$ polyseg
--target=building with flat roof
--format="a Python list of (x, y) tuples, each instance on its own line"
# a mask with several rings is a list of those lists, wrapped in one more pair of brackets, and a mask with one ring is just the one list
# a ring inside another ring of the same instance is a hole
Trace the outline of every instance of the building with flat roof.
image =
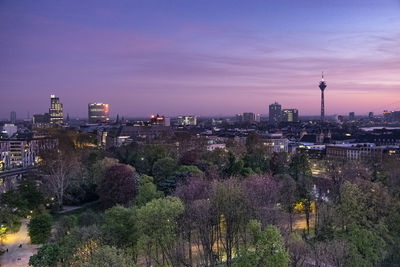
[(10, 116), (10, 122), (13, 124), (17, 123), (16, 122), (16, 112), (15, 111), (11, 111)]
[(188, 115), (190, 116), (178, 116), (178, 125), (183, 126), (196, 126), (197, 124), (197, 117), (192, 115)]
[(89, 103), (88, 106), (88, 121), (91, 123), (104, 123), (109, 121), (109, 106), (108, 104), (98, 103)]
[(280, 122), (281, 122), (282, 111), (281, 110), (281, 105), (276, 102), (270, 105), (269, 106), (269, 122), (272, 124), (277, 124)]
[(284, 122), (297, 122), (299, 121), (298, 110), (299, 109), (283, 109), (282, 112), (282, 118)]
[(51, 95), (51, 104), (49, 109), (50, 123), (53, 124), (62, 124), (63, 122), (63, 106), (61, 102), (60, 101), (59, 97), (54, 96), (56, 95)]
[(363, 160), (365, 159), (382, 160), (384, 152), (384, 147), (379, 147), (374, 144), (370, 143), (358, 143), (354, 144), (331, 144), (326, 146), (326, 155), (327, 159), (332, 160)]

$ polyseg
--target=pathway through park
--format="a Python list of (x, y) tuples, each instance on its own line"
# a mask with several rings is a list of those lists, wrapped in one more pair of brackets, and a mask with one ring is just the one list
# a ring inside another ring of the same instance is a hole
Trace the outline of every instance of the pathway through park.
[[(8, 252), (5, 252), (0, 258), (0, 267), (24, 267), (29, 266), (29, 257), (35, 254), (40, 245), (31, 245), (27, 227), (29, 220), (25, 219), (22, 222), (20, 230), (16, 233), (12, 234), (8, 234), (1, 247), (6, 250), (8, 247)], [(21, 249), (18, 245), (22, 244)]]

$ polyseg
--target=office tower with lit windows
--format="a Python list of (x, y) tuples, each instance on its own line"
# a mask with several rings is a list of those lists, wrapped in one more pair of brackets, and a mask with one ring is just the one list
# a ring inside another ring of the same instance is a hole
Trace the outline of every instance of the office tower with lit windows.
[(270, 105), (269, 106), (269, 122), (272, 124), (276, 124), (280, 122), (281, 122), (282, 111), (281, 110), (281, 105), (276, 102)]
[(282, 117), (284, 122), (297, 122), (299, 121), (298, 110), (299, 109), (283, 109), (282, 112)]
[(91, 123), (104, 123), (109, 121), (109, 106), (108, 104), (98, 103), (89, 103), (88, 106), (88, 121)]
[(60, 101), (59, 97), (54, 96), (56, 95), (51, 95), (51, 104), (49, 109), (50, 123), (53, 124), (62, 124), (63, 122), (63, 106), (61, 102)]

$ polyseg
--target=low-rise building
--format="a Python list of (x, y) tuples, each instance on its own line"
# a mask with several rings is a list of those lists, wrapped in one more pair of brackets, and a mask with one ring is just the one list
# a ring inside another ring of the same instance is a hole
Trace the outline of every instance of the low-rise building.
[(197, 124), (197, 117), (192, 115), (188, 116), (178, 116), (178, 125), (181, 126), (196, 126)]
[(332, 144), (326, 146), (326, 155), (327, 159), (334, 160), (360, 160), (369, 159), (378, 160), (382, 160), (385, 148), (377, 146), (371, 143), (358, 143), (356, 144)]

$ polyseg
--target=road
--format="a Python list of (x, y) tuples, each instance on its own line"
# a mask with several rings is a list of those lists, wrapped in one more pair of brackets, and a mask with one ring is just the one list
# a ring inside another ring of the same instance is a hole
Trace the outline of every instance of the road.
[[(12, 234), (8, 234), (5, 239), (2, 248), (7, 249), (8, 247), (8, 252), (5, 252), (0, 258), (0, 267), (24, 267), (29, 266), (29, 257), (35, 254), (40, 245), (31, 245), (27, 227), (29, 220), (23, 218), (20, 230), (16, 233)], [(19, 246), (21, 243), (23, 247), (19, 248)]]

